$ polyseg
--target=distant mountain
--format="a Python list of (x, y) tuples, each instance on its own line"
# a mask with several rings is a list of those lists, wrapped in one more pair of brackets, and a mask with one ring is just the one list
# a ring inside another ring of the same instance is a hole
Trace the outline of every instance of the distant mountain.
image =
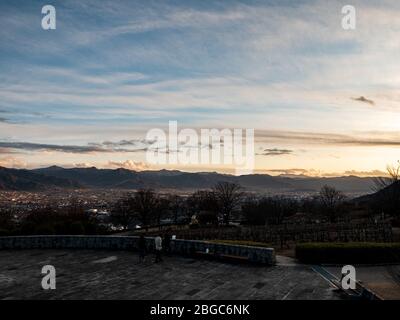
[(311, 177), (299, 179), (291, 179), (293, 185), (296, 189), (301, 190), (320, 190), (322, 186), (326, 185), (330, 185), (343, 192), (348, 193), (356, 193), (360, 194), (365, 193), (370, 193), (374, 184), (373, 178), (369, 177), (345, 176), (341, 177), (323, 177), (317, 178)]
[(60, 189), (67, 188), (78, 188), (82, 187), (78, 182), (67, 179), (60, 178), (53, 176), (45, 175), (28, 170), (23, 170), (11, 169), (0, 167), (0, 190), (30, 191), (37, 191), (49, 189), (60, 188)]
[(372, 178), (364, 178), (353, 176), (326, 178), (319, 178), (300, 176), (295, 177), (277, 176), (272, 176), (264, 174), (256, 174), (237, 176), (212, 172), (189, 173), (174, 170), (146, 171), (139, 172), (125, 169), (98, 169), (94, 167), (88, 168), (66, 168), (51, 166), (52, 167), (30, 170), (0, 168), (0, 190), (40, 190), (52, 188), (98, 188), (131, 189), (144, 188), (190, 190), (210, 188), (218, 182), (225, 181), (238, 183), (250, 191), (266, 193), (310, 193), (317, 192), (323, 185), (328, 184), (346, 193), (359, 194), (370, 192), (373, 184)]

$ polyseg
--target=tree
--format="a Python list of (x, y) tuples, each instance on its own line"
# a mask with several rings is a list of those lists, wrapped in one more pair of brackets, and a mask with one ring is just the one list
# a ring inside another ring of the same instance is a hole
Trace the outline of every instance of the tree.
[(139, 219), (143, 225), (147, 227), (153, 216), (157, 207), (158, 199), (157, 195), (155, 193), (152, 189), (141, 189), (136, 192), (131, 200), (132, 202), (131, 204), (134, 209), (135, 213), (138, 215)]
[(154, 213), (156, 213), (154, 215), (156, 219), (157, 224), (161, 229), (161, 219), (166, 216), (170, 208), (170, 202), (169, 198), (158, 198), (155, 203)]
[(131, 200), (129, 195), (127, 195), (115, 202), (111, 211), (111, 220), (114, 224), (119, 225), (120, 225), (125, 229), (127, 229), (131, 223), (134, 217), (134, 210), (132, 207), (132, 200)]
[(8, 233), (14, 230), (15, 226), (15, 225), (12, 212), (11, 210), (0, 209), (0, 236), (4, 235), (8, 235)]
[(154, 217), (155, 213), (157, 209), (159, 199), (155, 193), (152, 189), (141, 189), (132, 194), (128, 194), (116, 202), (113, 207), (111, 217), (113, 222), (122, 225), (125, 229), (130, 225), (135, 218), (141, 222), (143, 226), (147, 226), (151, 221)]
[(215, 194), (213, 191), (203, 190), (199, 190), (194, 193), (190, 196), (188, 198), (186, 202), (187, 203), (189, 218), (194, 215), (197, 215), (199, 218), (199, 222), (203, 224), (212, 223), (218, 223), (218, 202)]
[(175, 224), (178, 222), (178, 218), (180, 214), (184, 211), (183, 201), (181, 197), (179, 195), (173, 194), (168, 197), (168, 199), (170, 204), (170, 208), (172, 212), (173, 216), (173, 220)]
[(298, 203), (294, 200), (287, 197), (281, 196), (275, 196), (273, 197), (265, 198), (260, 201), (260, 205), (263, 211), (267, 213), (267, 222), (270, 224), (282, 224), (285, 217), (288, 217), (296, 213), (298, 209)]
[(266, 212), (263, 211), (260, 206), (260, 202), (255, 199), (256, 198), (250, 197), (248, 197), (241, 206), (242, 214), (247, 224), (254, 225), (262, 225), (266, 224)]
[(340, 209), (340, 204), (341, 206), (345, 198), (345, 196), (341, 191), (337, 190), (333, 187), (326, 185), (324, 185), (321, 189), (319, 193), (319, 199), (321, 203), (323, 209), (325, 213), (329, 218), (331, 222), (335, 222)]
[(217, 201), (219, 210), (222, 215), (223, 220), (225, 224), (228, 224), (232, 213), (234, 210), (240, 203), (243, 196), (242, 188), (239, 184), (227, 182), (219, 182), (214, 186), (213, 191)]
[(298, 201), (286, 197), (280, 196), (275, 196), (273, 197), (265, 197), (259, 200), (256, 200), (252, 198), (248, 198), (242, 205), (242, 212), (247, 223), (256, 225), (269, 224), (281, 224), (284, 218), (292, 215), (296, 213), (299, 207)]
[(373, 190), (376, 192), (370, 205), (373, 212), (376, 213), (386, 213), (394, 215), (398, 215), (400, 212), (400, 161), (398, 161), (397, 165), (387, 166), (388, 177), (378, 177), (374, 178), (374, 184)]
[(388, 165), (387, 168), (388, 177), (377, 177), (373, 178), (374, 184), (373, 190), (377, 192), (400, 180), (400, 160), (399, 162), (398, 160), (396, 165)]

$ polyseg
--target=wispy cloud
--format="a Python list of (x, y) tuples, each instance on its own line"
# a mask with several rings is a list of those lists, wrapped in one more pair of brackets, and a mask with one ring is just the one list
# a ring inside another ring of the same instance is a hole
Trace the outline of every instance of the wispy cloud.
[(365, 103), (372, 105), (375, 105), (375, 102), (373, 100), (365, 98), (364, 96), (359, 96), (361, 97), (353, 98), (351, 99), (353, 100)]
[(400, 146), (400, 135), (397, 133), (389, 132), (367, 132), (362, 134), (350, 135), (334, 133), (318, 132), (306, 132), (284, 131), (278, 131), (258, 130), (255, 135), (259, 141), (283, 141), (297, 143), (330, 145), (347, 146), (368, 146), (372, 147), (381, 146), (390, 146), (395, 147)]
[(80, 146), (64, 145), (42, 144), (38, 143), (20, 142), (0, 142), (0, 147), (9, 149), (14, 150), (38, 151), (52, 151), (72, 153), (81, 153), (102, 152), (110, 152), (110, 150), (94, 146)]
[(96, 153), (133, 153), (146, 151), (152, 147), (156, 140), (148, 140), (144, 138), (139, 138), (135, 139), (124, 139), (117, 141), (112, 141), (108, 140), (101, 142), (89, 142), (85, 145), (65, 145), (42, 143), (7, 141), (0, 141), (0, 153), (18, 153), (21, 151), (51, 151), (77, 154)]
[[(390, 161), (399, 145), (400, 135), (385, 132), (398, 129), (400, 66), (398, 62), (399, 43), (398, 39), (400, 4), (394, 1), (384, 0), (378, 4), (371, 1), (354, 1), (357, 11), (357, 31), (344, 31), (340, 25), (342, 1), (254, 1), (248, 2), (232, 0), (227, 3), (188, 1), (102, 1), (54, 0), (58, 15), (57, 31), (45, 32), (39, 27), (37, 3), (1, 2), (0, 37), (0, 86), (1, 106), (0, 139), (17, 142), (0, 147), (11, 152), (37, 151), (24, 154), (27, 160), (50, 162), (57, 157), (47, 151), (68, 153), (77, 159), (58, 159), (72, 163), (100, 162), (94, 157), (111, 157), (118, 153), (144, 151), (149, 146), (139, 141), (150, 128), (165, 126), (169, 120), (178, 120), (181, 127), (200, 128), (227, 127), (255, 128), (259, 145), (281, 146), (266, 151), (261, 165), (282, 161), (290, 168), (292, 157), (280, 157), (296, 146), (296, 150), (318, 148), (318, 152), (296, 153), (296, 162), (319, 160), (321, 165), (330, 162), (341, 147), (354, 146), (369, 149), (368, 154), (348, 156), (344, 154), (334, 162), (347, 167), (346, 159), (360, 163), (369, 158), (371, 168), (379, 161)], [(376, 159), (376, 146), (388, 153)], [(115, 162), (125, 162), (121, 155)], [(376, 130), (375, 135), (365, 131)], [(131, 132), (141, 129), (139, 134)]]
[(268, 156), (273, 156), (288, 155), (293, 153), (293, 150), (286, 149), (270, 148), (266, 148), (268, 149), (264, 149), (261, 153), (257, 153), (257, 155)]
[(388, 176), (386, 172), (379, 170), (362, 171), (354, 170), (347, 170), (343, 172), (324, 172), (320, 170), (315, 169), (293, 168), (287, 169), (284, 168), (280, 169), (271, 169), (262, 171), (265, 173), (269, 173), (273, 175), (295, 176), (302, 177), (300, 176), (315, 177), (336, 177), (347, 176), (368, 177), (383, 177)]
[(18, 158), (11, 156), (8, 156), (4, 157), (0, 157), (0, 165), (1, 167), (14, 168), (26, 168), (27, 165), (26, 162)]
[(147, 164), (143, 162), (139, 161), (126, 160), (126, 161), (119, 162), (117, 161), (110, 161), (103, 167), (110, 168), (122, 168), (130, 170), (138, 171), (149, 170), (150, 168), (151, 167)]

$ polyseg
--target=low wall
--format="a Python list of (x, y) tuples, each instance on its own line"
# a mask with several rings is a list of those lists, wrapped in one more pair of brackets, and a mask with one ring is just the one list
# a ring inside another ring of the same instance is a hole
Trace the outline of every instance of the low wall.
[(269, 265), (273, 265), (276, 263), (275, 254), (275, 250), (272, 248), (259, 247), (236, 245), (217, 243), (213, 243), (205, 241), (176, 239), (171, 245), (172, 252), (185, 255), (190, 255), (198, 253), (204, 253), (208, 252), (211, 257), (219, 258), (223, 256), (238, 256), (246, 258), (251, 262)]
[[(138, 241), (139, 237), (133, 236), (86, 236), (64, 235), (56, 236), (50, 235), (44, 236), (22, 236), (0, 237), (0, 250), (5, 249), (95, 249), (118, 250), (135, 250), (138, 246)], [(246, 258), (250, 262), (272, 265), (276, 263), (275, 256), (275, 252), (273, 248), (269, 248), (245, 246), (213, 243), (205, 241), (176, 239), (171, 241), (170, 249), (171, 253), (182, 255), (192, 255), (208, 252), (207, 256), (218, 258), (225, 256), (238, 256)], [(154, 249), (154, 238), (146, 237), (146, 245), (150, 251)]]

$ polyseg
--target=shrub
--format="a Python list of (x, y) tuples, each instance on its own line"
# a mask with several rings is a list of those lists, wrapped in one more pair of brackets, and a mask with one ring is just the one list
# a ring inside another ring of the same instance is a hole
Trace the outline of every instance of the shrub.
[(82, 223), (83, 222), (77, 221), (73, 222), (72, 222), (69, 227), (69, 233), (73, 235), (80, 235), (85, 234), (85, 229)]
[(20, 234), (23, 235), (31, 235), (35, 233), (35, 224), (31, 222), (27, 221), (29, 222), (24, 221), (21, 226), (19, 230)]
[(0, 228), (0, 236), (9, 236), (10, 234), (10, 232), (6, 229)]
[(54, 227), (50, 225), (40, 225), (35, 228), (34, 234), (39, 235), (54, 235), (56, 233)]
[(361, 243), (310, 243), (298, 244), (296, 247), (296, 258), (303, 263), (312, 263), (317, 264), (322, 263), (345, 264), (365, 264), (388, 263), (393, 263), (400, 262), (400, 243)]

